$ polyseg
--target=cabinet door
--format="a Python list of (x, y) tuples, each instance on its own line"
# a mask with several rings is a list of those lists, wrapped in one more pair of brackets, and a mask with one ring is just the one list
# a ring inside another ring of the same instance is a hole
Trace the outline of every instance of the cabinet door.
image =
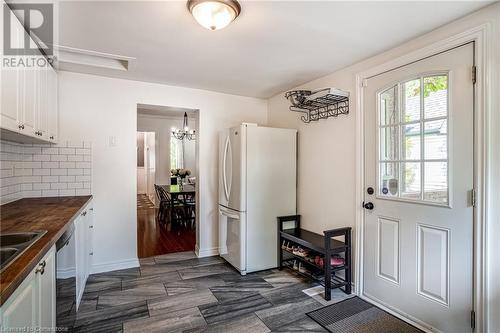
[(38, 81), (39, 69), (32, 67), (22, 68), (22, 73), (23, 91), (24, 91), (22, 103), (22, 124), (24, 125), (24, 129), (21, 133), (32, 136), (36, 136), (35, 133), (37, 113), (37, 109), (38, 87), (37, 85)]
[(23, 328), (38, 327), (37, 298), (38, 294), (37, 289), (37, 279), (33, 270), (3, 305), (1, 309), (2, 324), (1, 325), (2, 330), (8, 331), (9, 329), (18, 328)]
[(37, 119), (35, 124), (36, 126), (36, 131), (40, 137), (44, 139), (48, 139), (48, 109), (49, 105), (48, 100), (48, 72), (49, 68), (46, 66), (38, 68), (37, 86), (37, 90), (38, 94), (36, 112)]
[(75, 220), (75, 268), (76, 290), (76, 304), (78, 309), (85, 285), (84, 284), (84, 278), (85, 273), (84, 271), (85, 267), (84, 262), (84, 250), (85, 246), (84, 241), (85, 230), (82, 222), (82, 218), (81, 216)]
[(47, 328), (55, 328), (56, 324), (56, 267), (55, 258), (56, 250), (54, 245), (40, 264), (44, 266), (42, 271), (37, 274), (38, 284), (38, 299), (39, 319), (40, 327)]
[(57, 72), (53, 69), (49, 67), (48, 74), (48, 130), (49, 140), (52, 142), (57, 142), (58, 132), (58, 79)]
[[(1, 66), (0, 81), (1, 95), (0, 102), (0, 123), (2, 128), (8, 129), (14, 131), (18, 131), (20, 123), (19, 123), (21, 115), (20, 113), (22, 88), (20, 66), (13, 67)], [(12, 12), (10, 12), (11, 30), (11, 43), (13, 47), (17, 48), (21, 46), (24, 29)]]

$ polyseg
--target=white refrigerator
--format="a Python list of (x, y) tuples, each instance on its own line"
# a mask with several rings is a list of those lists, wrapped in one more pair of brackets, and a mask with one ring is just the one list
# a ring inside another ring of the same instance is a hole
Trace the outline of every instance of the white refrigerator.
[(254, 124), (243, 124), (221, 132), (219, 139), (219, 254), (243, 275), (248, 273), (277, 267), (277, 216), (296, 214), (296, 182), (297, 130), (265, 127), (261, 127)]

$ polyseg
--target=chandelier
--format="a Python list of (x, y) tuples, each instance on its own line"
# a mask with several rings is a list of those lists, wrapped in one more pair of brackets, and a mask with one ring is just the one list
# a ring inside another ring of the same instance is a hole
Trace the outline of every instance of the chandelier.
[(184, 113), (183, 122), (183, 129), (180, 129), (172, 128), (172, 136), (179, 140), (184, 140), (182, 139), (186, 138), (189, 140), (195, 140), (195, 130), (189, 129), (188, 124), (188, 117), (186, 112)]

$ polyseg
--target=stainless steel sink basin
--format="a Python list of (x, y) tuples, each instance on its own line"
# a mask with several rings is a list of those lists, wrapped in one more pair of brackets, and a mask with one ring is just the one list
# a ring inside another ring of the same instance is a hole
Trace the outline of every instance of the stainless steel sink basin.
[(41, 237), (47, 232), (45, 231), (34, 231), (32, 232), (26, 232), (12, 233), (4, 234), (0, 235), (0, 271), (2, 271), (12, 262)]
[(30, 241), (37, 237), (40, 233), (32, 232), (26, 232), (24, 233), (18, 233), (6, 234), (0, 235), (0, 247), (4, 247), (17, 246)]
[(0, 248), (0, 262), (2, 263), (7, 261), (17, 253), (19, 251), (15, 248)]

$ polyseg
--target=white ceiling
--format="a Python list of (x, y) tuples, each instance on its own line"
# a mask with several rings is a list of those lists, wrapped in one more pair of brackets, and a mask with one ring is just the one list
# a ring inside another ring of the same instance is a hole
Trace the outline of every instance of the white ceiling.
[(111, 1), (107, 2), (70, 1), (59, 3), (59, 45), (137, 58), (129, 63), (129, 71), (90, 69), (81, 66), (74, 70), (136, 80), (203, 89), (240, 95), (266, 98), (308, 81), (325, 75), (391, 48), (484, 6), (489, 3), (477, 1), (439, 2), (429, 1), (407, 2), (259, 1), (240, 1), (243, 13), (225, 29), (210, 32), (197, 24), (186, 8), (186, 1)]

